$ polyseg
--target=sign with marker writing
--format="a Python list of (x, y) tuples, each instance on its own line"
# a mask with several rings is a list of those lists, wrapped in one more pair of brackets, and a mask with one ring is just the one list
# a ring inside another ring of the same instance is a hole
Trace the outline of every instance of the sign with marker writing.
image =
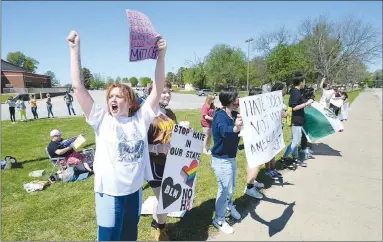
[(127, 9), (126, 11), (128, 19), (130, 35), (130, 61), (132, 62), (139, 61), (147, 59), (157, 59), (158, 53), (158, 49), (157, 44), (158, 38), (156, 38), (157, 34), (153, 26), (148, 17), (141, 12)]
[(246, 156), (248, 164), (251, 168), (261, 165), (269, 161), (279, 153), (285, 146), (283, 137), (281, 113), (283, 101), (282, 91), (276, 91), (257, 95), (240, 98), (240, 108), (243, 121), (243, 129), (242, 131)]
[(158, 214), (182, 211), (189, 211), (192, 207), (195, 193), (196, 177), (199, 165), (201, 154), (203, 147), (203, 142), (206, 137), (201, 133), (179, 125), (174, 125), (171, 141), (171, 148), (168, 153), (163, 177), (157, 212)]

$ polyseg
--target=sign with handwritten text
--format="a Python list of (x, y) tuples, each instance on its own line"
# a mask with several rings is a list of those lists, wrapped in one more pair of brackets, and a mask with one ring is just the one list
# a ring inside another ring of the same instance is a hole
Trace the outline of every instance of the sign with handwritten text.
[(127, 9), (126, 11), (128, 19), (130, 34), (130, 61), (132, 62), (139, 61), (147, 59), (157, 59), (158, 53), (158, 49), (157, 44), (158, 38), (156, 38), (157, 34), (153, 26), (148, 17), (141, 12)]
[(203, 147), (203, 142), (206, 137), (201, 133), (193, 130), (176, 124), (173, 128), (173, 132), (171, 140), (171, 148), (168, 153), (163, 177), (160, 195), (158, 203), (157, 214), (191, 210), (195, 194), (196, 177), (199, 166), (201, 154)]
[(251, 168), (261, 165), (269, 161), (279, 153), (285, 146), (283, 137), (281, 113), (283, 101), (282, 91), (276, 91), (257, 95), (240, 98), (240, 105), (241, 115), (243, 119), (243, 129), (241, 132), (243, 136), (246, 156), (248, 164)]

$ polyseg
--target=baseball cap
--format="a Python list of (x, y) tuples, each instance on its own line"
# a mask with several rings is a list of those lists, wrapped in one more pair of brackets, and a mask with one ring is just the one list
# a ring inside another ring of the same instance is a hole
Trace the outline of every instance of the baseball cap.
[(58, 131), (60, 130), (55, 129), (51, 131), (50, 134), (51, 137), (56, 136), (58, 136), (62, 134), (62, 132)]

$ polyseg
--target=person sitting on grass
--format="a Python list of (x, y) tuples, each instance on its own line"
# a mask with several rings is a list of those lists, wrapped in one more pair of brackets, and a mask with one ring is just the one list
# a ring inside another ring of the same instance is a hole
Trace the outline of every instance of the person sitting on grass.
[(63, 146), (62, 142), (63, 140), (61, 136), (63, 134), (59, 130), (55, 129), (50, 132), (51, 141), (48, 145), (47, 149), (50, 156), (50, 157), (54, 158), (59, 157), (65, 157), (64, 162), (67, 165), (63, 165), (63, 169), (64, 168), (68, 165), (73, 165), (77, 167), (81, 170), (82, 166), (86, 170), (92, 173), (93, 171), (87, 162), (85, 162), (86, 158), (86, 155), (77, 152), (73, 150), (72, 143), (71, 144), (71, 145), (67, 147)]

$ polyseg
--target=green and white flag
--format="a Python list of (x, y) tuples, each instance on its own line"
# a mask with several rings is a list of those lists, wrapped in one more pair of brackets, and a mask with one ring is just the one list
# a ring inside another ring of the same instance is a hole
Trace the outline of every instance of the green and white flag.
[(305, 116), (306, 121), (303, 130), (309, 142), (312, 142), (316, 140), (327, 136), (337, 132), (342, 132), (344, 128), (342, 123), (336, 115), (328, 108), (324, 106), (317, 102), (313, 102), (311, 106), (304, 108)]

